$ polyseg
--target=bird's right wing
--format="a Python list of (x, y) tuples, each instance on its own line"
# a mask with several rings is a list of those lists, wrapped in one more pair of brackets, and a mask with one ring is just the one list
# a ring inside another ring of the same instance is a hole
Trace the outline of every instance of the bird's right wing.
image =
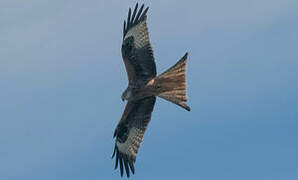
[(134, 101), (128, 101), (125, 110), (119, 123), (118, 124), (113, 137), (116, 137), (116, 141), (113, 156), (116, 155), (116, 160), (115, 169), (117, 169), (119, 162), (121, 176), (123, 176), (123, 165), (124, 165), (126, 172), (128, 178), (130, 175), (130, 169), (134, 175), (135, 170), (134, 165), (138, 151), (143, 140), (144, 134), (151, 119), (151, 115), (153, 110), (156, 99), (156, 97), (152, 96), (140, 100)]

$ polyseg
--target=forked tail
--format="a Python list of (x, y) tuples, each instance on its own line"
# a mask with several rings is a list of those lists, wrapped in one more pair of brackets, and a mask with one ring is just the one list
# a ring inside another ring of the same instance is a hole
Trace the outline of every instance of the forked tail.
[(159, 90), (157, 96), (176, 104), (180, 106), (189, 111), (190, 111), (190, 107), (186, 104), (187, 99), (186, 80), (186, 65), (188, 54), (187, 52), (176, 64), (155, 78), (155, 85)]

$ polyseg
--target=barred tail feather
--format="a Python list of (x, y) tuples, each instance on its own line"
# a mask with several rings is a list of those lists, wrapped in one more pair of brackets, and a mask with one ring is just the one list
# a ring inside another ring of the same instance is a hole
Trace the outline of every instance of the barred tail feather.
[(160, 90), (157, 96), (176, 104), (189, 111), (190, 111), (190, 107), (186, 104), (187, 99), (186, 80), (186, 65), (188, 54), (187, 52), (176, 64), (155, 78), (155, 83), (156, 85)]

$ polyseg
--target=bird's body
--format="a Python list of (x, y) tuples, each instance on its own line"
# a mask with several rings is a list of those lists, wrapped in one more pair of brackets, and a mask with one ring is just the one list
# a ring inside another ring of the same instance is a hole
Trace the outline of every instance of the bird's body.
[(126, 100), (128, 101), (123, 114), (114, 132), (114, 137), (116, 137), (116, 141), (113, 156), (116, 155), (116, 162), (115, 169), (117, 168), (119, 163), (121, 176), (123, 175), (123, 169), (125, 169), (128, 177), (130, 176), (130, 170), (133, 174), (135, 171), (134, 164), (136, 160), (136, 156), (143, 140), (144, 134), (151, 119), (151, 115), (153, 110), (156, 99), (156, 97), (160, 97), (178, 105), (190, 112), (190, 108), (184, 103), (187, 101), (186, 90), (186, 71), (187, 53), (173, 66), (163, 73), (157, 76), (156, 67), (150, 42), (148, 28), (146, 23), (148, 7), (143, 11), (144, 5), (138, 10), (138, 5), (137, 3), (132, 14), (130, 8), (129, 11), (127, 21), (124, 21), (122, 50), (122, 55), (129, 81), (127, 89), (122, 93), (122, 100)]
[(135, 85), (129, 85), (125, 91), (124, 91), (122, 96), (122, 100), (133, 101), (141, 99), (145, 97), (152, 96), (156, 96), (157, 94), (157, 92), (155, 88), (153, 82), (154, 84), (154, 79), (149, 80), (151, 81), (146, 82), (142, 81), (139, 83)]

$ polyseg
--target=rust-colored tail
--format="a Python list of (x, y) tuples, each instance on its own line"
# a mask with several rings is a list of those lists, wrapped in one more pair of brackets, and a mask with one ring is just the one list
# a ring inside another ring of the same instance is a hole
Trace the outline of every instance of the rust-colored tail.
[(186, 105), (187, 98), (186, 91), (186, 65), (188, 54), (187, 52), (176, 64), (155, 78), (155, 85), (159, 90), (157, 96), (176, 104), (180, 106), (189, 111), (190, 111), (190, 107)]

